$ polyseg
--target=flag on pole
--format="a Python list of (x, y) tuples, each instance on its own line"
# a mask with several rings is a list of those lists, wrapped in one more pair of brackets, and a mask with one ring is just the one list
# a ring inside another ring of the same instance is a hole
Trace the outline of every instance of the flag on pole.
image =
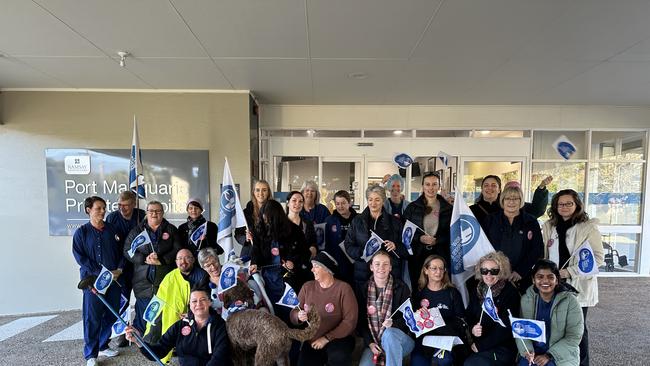
[(596, 263), (594, 254), (591, 246), (588, 240), (585, 241), (576, 251), (577, 258), (578, 262), (577, 269), (579, 274), (584, 276), (593, 275), (599, 273), (598, 267)]
[(207, 230), (207, 225), (207, 221), (194, 230), (190, 236), (190, 239), (194, 245), (198, 247), (199, 243), (206, 234)]
[(493, 320), (503, 327), (507, 327), (500, 318), (497, 312), (492, 293), (491, 289), (489, 287), (482, 305), (482, 310)]
[(442, 151), (439, 151), (437, 155), (438, 159), (442, 162), (445, 168), (447, 168), (449, 163), (450, 158), (451, 156), (446, 153)]
[(411, 244), (414, 237), (417, 229), (421, 230), (418, 226), (407, 219), (404, 226), (402, 233), (402, 241), (407, 250), (410, 255), (413, 255), (412, 245)]
[[(126, 333), (126, 325), (118, 319), (111, 327), (111, 334), (110, 338), (114, 338), (118, 336), (122, 335)], [(134, 310), (127, 308), (119, 315), (127, 324), (131, 323)]]
[(414, 310), (411, 303), (410, 298), (403, 302), (397, 310), (402, 312), (405, 321), (410, 331), (414, 333), (416, 337), (417, 337), (430, 331), (445, 325), (445, 323), (438, 308), (436, 307), (428, 309), (422, 309), (415, 311)]
[(140, 151), (137, 122), (134, 114), (133, 138), (132, 142), (130, 159), (129, 178), (129, 186), (130, 190), (137, 194), (138, 199), (146, 199), (146, 193), (144, 185), (144, 172), (141, 157), (141, 151)]
[(102, 265), (102, 269), (95, 281), (94, 286), (98, 293), (104, 295), (110, 286), (113, 280), (113, 276), (112, 272)]
[(130, 248), (128, 251), (128, 253), (131, 258), (135, 255), (135, 251), (141, 246), (148, 244), (152, 244), (152, 242), (150, 238), (146, 229), (144, 229), (139, 235), (135, 237), (131, 243)]
[(146, 322), (151, 324), (153, 326), (156, 319), (157, 319), (166, 303), (164, 300), (155, 295), (154, 295), (145, 309), (143, 313), (143, 318)]
[(237, 282), (237, 274), (239, 270), (240, 266), (237, 264), (231, 262), (227, 262), (222, 268), (221, 274), (220, 274), (218, 290), (218, 295), (226, 291), (231, 288), (235, 287)]
[(451, 220), (451, 264), (452, 282), (460, 292), (465, 306), (468, 304), (468, 293), (465, 285), (465, 281), (472, 276), (474, 266), (482, 256), (495, 251), (482, 229), (479, 223), (465, 202), (460, 190), (456, 190), (455, 197)]
[(527, 339), (539, 342), (546, 343), (546, 339), (545, 322), (536, 320), (526, 319), (513, 317), (509, 309), (508, 311), (511, 324), (512, 333), (514, 338)]
[(217, 242), (223, 248), (225, 253), (229, 253), (233, 248), (233, 235), (235, 228), (243, 227), (247, 227), (246, 220), (236, 191), (235, 186), (230, 170), (227, 157), (225, 161), (221, 191), (220, 207), (219, 216)]
[(283, 294), (279, 301), (275, 303), (277, 304), (291, 308), (296, 308), (294, 307), (299, 306), (299, 300), (294, 290), (289, 284), (285, 283), (285, 289)]
[(375, 232), (371, 231), (371, 235), (369, 239), (366, 243), (364, 248), (363, 255), (360, 257), (367, 262), (371, 259), (374, 254), (381, 249), (381, 246), (384, 242), (384, 240), (378, 236)]
[(350, 263), (353, 264), (355, 263), (354, 259), (351, 257), (350, 257), (345, 248), (345, 240), (344, 240), (338, 245), (341, 250)]

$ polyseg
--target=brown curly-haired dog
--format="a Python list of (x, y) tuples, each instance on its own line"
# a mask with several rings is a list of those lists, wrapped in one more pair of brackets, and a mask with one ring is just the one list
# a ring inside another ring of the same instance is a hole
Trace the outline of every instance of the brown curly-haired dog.
[[(281, 320), (277, 317), (264, 310), (251, 309), (239, 311), (229, 315), (226, 324), (227, 331), (232, 347), (233, 361), (235, 366), (250, 365), (251, 356), (254, 352), (254, 366), (273, 366), (276, 362), (278, 366), (289, 366), (288, 356), (291, 346), (291, 339), (303, 342), (312, 338), (320, 325), (320, 317), (313, 306), (308, 313), (308, 325), (306, 329), (291, 329)], [(252, 291), (246, 286), (241, 286), (242, 282), (224, 293), (224, 308), (237, 301), (252, 303)]]

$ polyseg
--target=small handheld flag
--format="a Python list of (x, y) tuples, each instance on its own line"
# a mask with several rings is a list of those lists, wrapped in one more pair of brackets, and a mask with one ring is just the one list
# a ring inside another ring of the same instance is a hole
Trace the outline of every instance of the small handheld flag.
[(577, 149), (575, 145), (564, 135), (561, 135), (553, 144), (554, 149), (563, 159), (568, 160), (576, 153)]
[(111, 327), (112, 332), (110, 338), (114, 338), (118, 336), (122, 335), (126, 333), (126, 327), (127, 327), (125, 323), (129, 323), (131, 322), (133, 310), (127, 307), (120, 315), (120, 316), (124, 322), (120, 321), (118, 318), (115, 322)]
[(223, 248), (225, 253), (229, 253), (233, 247), (233, 233), (236, 228), (243, 227), (247, 227), (247, 223), (241, 205), (229, 167), (227, 158), (224, 165), (223, 178), (221, 190), (220, 206), (217, 239), (218, 244)]
[(237, 274), (239, 270), (240, 266), (231, 262), (227, 262), (222, 268), (219, 280), (218, 295), (226, 291), (231, 288), (235, 287), (237, 282)]
[(102, 265), (102, 269), (100, 273), (94, 282), (94, 286), (98, 293), (104, 295), (110, 286), (113, 280), (113, 276), (112, 272)]
[(402, 233), (402, 241), (407, 250), (410, 255), (413, 255), (412, 245), (412, 241), (415, 236), (416, 230), (418, 229), (422, 230), (415, 224), (407, 219), (404, 226)]
[(325, 229), (326, 223), (321, 223), (319, 224), (314, 224), (314, 226), (316, 237), (316, 243), (319, 250), (325, 250)]
[(402, 312), (405, 321), (410, 331), (414, 333), (416, 337), (417, 337), (430, 331), (445, 325), (445, 323), (438, 308), (422, 309), (415, 312), (409, 299), (406, 299), (397, 310)]
[(591, 246), (588, 240), (587, 240), (576, 250), (575, 254), (577, 257), (577, 269), (579, 274), (585, 276), (594, 275), (599, 273), (598, 267), (596, 264), (595, 257)]
[(132, 259), (135, 254), (136, 250), (140, 247), (147, 244), (152, 244), (152, 242), (146, 229), (144, 229), (139, 235), (135, 237), (131, 243), (130, 248), (128, 252), (129, 255)]
[(143, 313), (143, 318), (146, 322), (152, 324), (150, 325), (155, 325), (155, 321), (161, 313), (163, 308), (166, 303), (164, 300), (155, 295), (154, 295), (145, 309)]
[(372, 231), (371, 230), (371, 235), (364, 248), (362, 257), (360, 258), (364, 259), (367, 263), (371, 259), (374, 254), (381, 249), (381, 246), (385, 241)]
[(291, 308), (296, 308), (294, 307), (299, 306), (299, 301), (297, 295), (294, 290), (289, 284), (285, 283), (285, 290), (282, 296), (278, 302), (276, 302), (276, 304), (284, 306)]
[(491, 288), (489, 287), (482, 305), (482, 310), (494, 321), (503, 327), (507, 327), (500, 318), (497, 311), (492, 294)]
[(399, 167), (403, 169), (405, 169), (413, 163), (413, 158), (408, 155), (409, 154), (403, 153), (395, 153), (393, 157), (393, 162)]
[(207, 232), (207, 221), (194, 230), (190, 236), (190, 239), (194, 245), (198, 247), (199, 243)]
[(354, 264), (354, 259), (350, 257), (345, 248), (345, 240), (338, 244), (338, 246), (351, 264)]
[(546, 337), (545, 322), (536, 320), (526, 319), (513, 317), (509, 309), (508, 311), (511, 324), (511, 328), (512, 332), (514, 338), (524, 339), (528, 339), (539, 342), (546, 343)]
[(146, 199), (146, 191), (144, 185), (144, 172), (141, 157), (141, 153), (139, 143), (139, 139), (136, 119), (134, 114), (133, 140), (132, 141), (130, 161), (129, 176), (129, 186), (130, 190), (136, 193), (138, 198)]
[(442, 151), (439, 151), (437, 155), (438, 159), (441, 161), (445, 168), (447, 168), (449, 163), (450, 157), (451, 156)]

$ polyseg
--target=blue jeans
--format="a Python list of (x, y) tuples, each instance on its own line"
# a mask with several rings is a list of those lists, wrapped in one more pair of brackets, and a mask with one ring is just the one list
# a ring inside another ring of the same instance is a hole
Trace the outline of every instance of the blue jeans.
[(431, 347), (425, 347), (433, 350), (433, 354), (437, 354), (436, 356), (431, 356), (431, 352), (423, 352), (423, 348), (426, 346), (416, 346), (415, 349), (411, 355), (411, 366), (429, 366), (433, 365), (438, 366), (453, 366), (453, 356), (451, 351), (441, 351), (439, 354), (439, 350)]
[[(386, 361), (386, 366), (397, 366), (402, 365), (403, 359), (414, 349), (414, 341), (409, 336), (399, 329), (391, 327), (384, 330), (381, 339), (381, 347), (385, 353)], [(365, 366), (372, 366), (373, 364), (372, 360), (373, 354), (370, 348), (366, 347), (361, 358), (360, 365)]]

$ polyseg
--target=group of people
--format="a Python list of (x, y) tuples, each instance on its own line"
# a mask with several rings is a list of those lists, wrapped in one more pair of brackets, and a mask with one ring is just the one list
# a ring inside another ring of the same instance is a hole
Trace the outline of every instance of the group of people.
[[(597, 277), (581, 275), (575, 250), (588, 240), (598, 266), (603, 263), (603, 249), (596, 222), (589, 219), (579, 196), (574, 190), (561, 190), (552, 197), (547, 220), (541, 228), (537, 221), (547, 207), (549, 176), (536, 188), (532, 203), (525, 203), (520, 184), (511, 181), (502, 187), (500, 177), (489, 175), (482, 180), (481, 194), (471, 208), (496, 251), (483, 257), (475, 267), (475, 276), (465, 284), (469, 292), (468, 305), (450, 280), (450, 228), (453, 205), (440, 193), (440, 177), (434, 172), (423, 174), (421, 195), (410, 204), (401, 193), (404, 183), (398, 175), (390, 177), (386, 186), (372, 185), (366, 191), (367, 207), (357, 214), (347, 191), (335, 192), (333, 213), (320, 203), (318, 185), (306, 181), (301, 190), (288, 193), (286, 208), (272, 198), (269, 184), (262, 180), (255, 182), (251, 198), (244, 210), (249, 229), (238, 231), (235, 236), (242, 246), (240, 260), (250, 262), (247, 272), (237, 280), (254, 290), (255, 302), (244, 307), (270, 310), (292, 328), (305, 324), (309, 307), (315, 306), (322, 320), (314, 338), (292, 349), (292, 362), (301, 365), (351, 365), (356, 335), (363, 339), (364, 349), (360, 364), (400, 365), (408, 355), (412, 365), (580, 365), (589, 365), (586, 311), (598, 302)], [(126, 191), (120, 198), (120, 211), (111, 213), (104, 223), (105, 203), (100, 197), (88, 197), (85, 205), (91, 221), (75, 232), (73, 250), (83, 277), (100, 273), (102, 265), (112, 271), (120, 286), (111, 286), (104, 298), (118, 306), (120, 292), (136, 293), (136, 316), (133, 325), (127, 329), (127, 339), (135, 341), (133, 334), (142, 334), (158, 356), (168, 358), (174, 346), (181, 363), (192, 364), (227, 364), (230, 357), (228, 339), (223, 322), (230, 311), (242, 311), (242, 304), (225, 310), (218, 290), (222, 249), (216, 242), (216, 225), (196, 244), (188, 238), (204, 221), (201, 201), (193, 198), (187, 204), (188, 221), (177, 229), (163, 218), (163, 205), (154, 201), (148, 203), (146, 213), (128, 209), (136, 196)], [(85, 358), (93, 365), (98, 355), (109, 356), (117, 353), (108, 347), (111, 316), (87, 289), (84, 293)], [(428, 309), (437, 308), (446, 324), (416, 338), (397, 309), (409, 298), (414, 310), (429, 317)], [(546, 342), (513, 339), (508, 313), (514, 316), (546, 322)], [(143, 324), (142, 313), (154, 294), (175, 299), (165, 306), (158, 330)], [(424, 336), (457, 335), (464, 343), (450, 351), (425, 345)], [(301, 305), (293, 310), (277, 304), (284, 292), (287, 283), (296, 291)], [(153, 243), (138, 248), (132, 257), (127, 254), (132, 240), (145, 229)], [(490, 292), (503, 326), (483, 314), (483, 303)], [(402, 241), (402, 227), (407, 220), (418, 226), (409, 251)], [(371, 237), (380, 238), (380, 248), (368, 259), (363, 250)], [(186, 335), (195, 332), (198, 336), (190, 343)], [(257, 272), (262, 282), (248, 279)]]

